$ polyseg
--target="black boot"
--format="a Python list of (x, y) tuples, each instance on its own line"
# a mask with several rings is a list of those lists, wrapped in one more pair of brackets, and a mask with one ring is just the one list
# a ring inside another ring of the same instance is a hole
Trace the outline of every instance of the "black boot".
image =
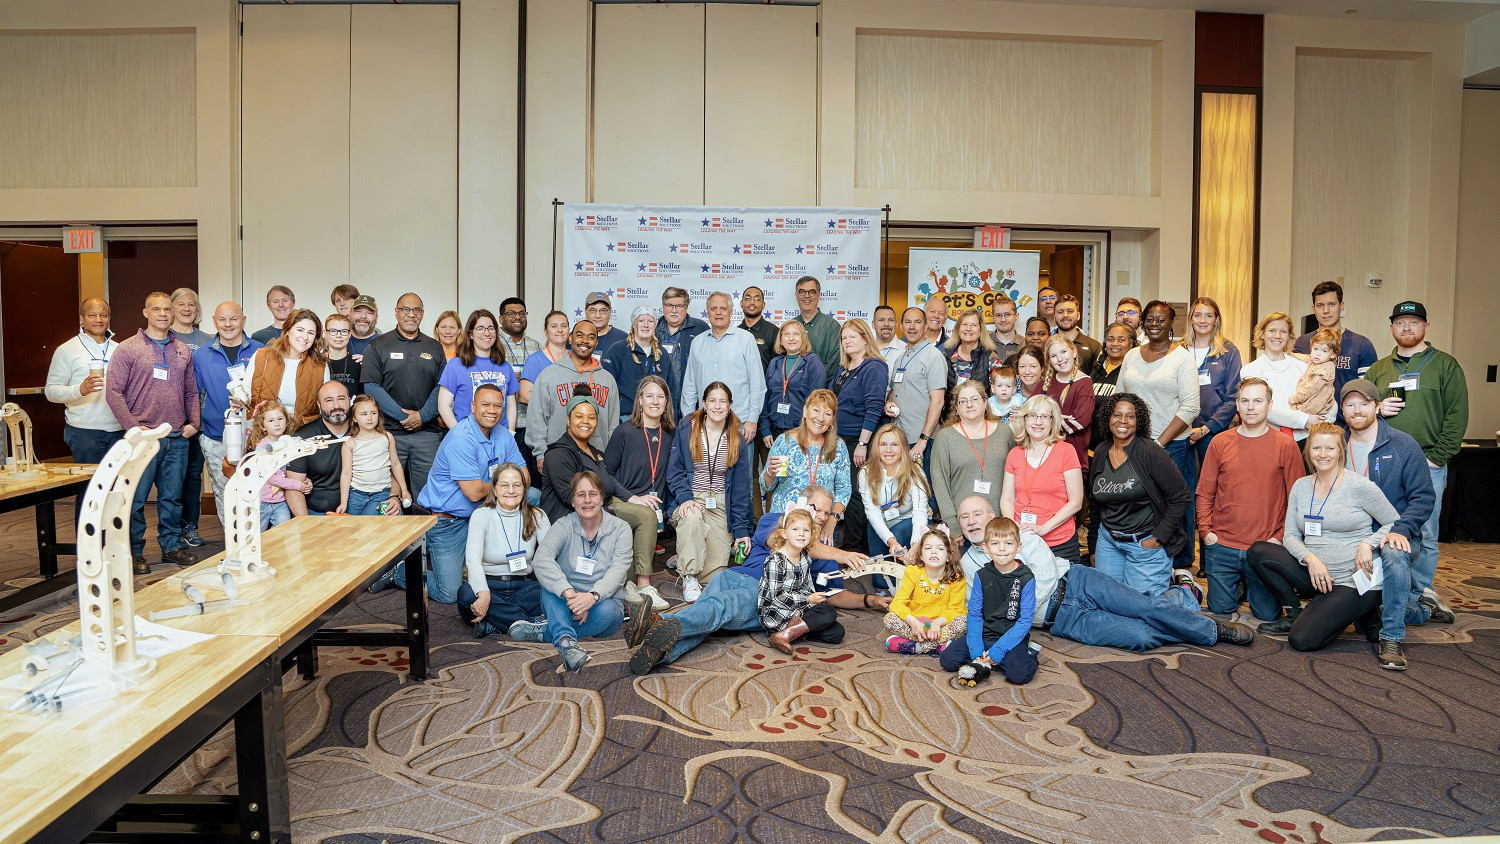
[(1295, 620), (1301, 611), (1301, 605), (1294, 607), (1283, 607), (1284, 615), (1280, 618), (1260, 624), (1255, 631), (1263, 635), (1287, 635), (1290, 631)]

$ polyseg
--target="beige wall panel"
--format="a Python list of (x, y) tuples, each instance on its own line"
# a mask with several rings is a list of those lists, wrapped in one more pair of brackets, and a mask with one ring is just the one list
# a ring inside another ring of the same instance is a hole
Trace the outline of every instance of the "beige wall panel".
[(349, 280), (381, 304), (381, 326), (394, 325), (394, 304), (402, 292), (419, 291), (427, 308), (423, 330), (429, 329), (440, 312), (457, 306), (458, 168), (458, 122), (457, 8), (450, 6), (352, 6), (350, 49), (349, 138)]
[[(1471, 402), (1467, 436), (1487, 438), (1500, 429), (1500, 384), (1486, 382), (1486, 367), (1500, 362), (1495, 349), (1495, 303), (1500, 287), (1496, 280), (1496, 268), (1500, 262), (1500, 172), (1500, 156), (1496, 155), (1496, 138), (1500, 136), (1500, 91), (1468, 90), (1463, 92), (1463, 113), (1458, 220), (1456, 307), (1451, 351), (1464, 368)], [(1376, 343), (1383, 350), (1387, 344)]]
[(500, 302), (517, 288), (517, 157), (519, 0), (464, 0), (460, 6), (459, 59), (459, 184), (458, 303), (461, 314), (482, 306), (496, 311)]
[(265, 325), (264, 295), (273, 284), (285, 284), (298, 293), (298, 303), (320, 310), (327, 304), (328, 289), (349, 279), (349, 42), (350, 6), (245, 6), (244, 12), (242, 112), (243, 294), (251, 328)]
[(552, 307), (554, 293), (554, 243), (560, 235), (554, 228), (551, 201), (554, 197), (566, 202), (587, 202), (587, 154), (590, 57), (589, 49), (590, 9), (589, 0), (551, 0), (545, 3), (530, 3), (527, 8), (525, 206), (525, 296), (531, 313), (530, 334), (541, 337), (541, 317)]
[(1141, 196), (1152, 194), (1152, 50), (1151, 46), (877, 34), (856, 36), (856, 182), (859, 187), (874, 188)]
[[(1393, 305), (1413, 294), (1406, 270), (1410, 236), (1412, 62), (1408, 60), (1304, 55), (1298, 57), (1292, 224), (1292, 293), (1289, 312), (1296, 318), (1310, 312), (1309, 290), (1323, 280), (1343, 278), (1348, 327), (1377, 341), (1378, 349), (1388, 337), (1388, 316)], [(1371, 290), (1365, 283), (1368, 272), (1384, 278), (1383, 287)]]
[(700, 4), (595, 5), (592, 154), (592, 201), (661, 204), (703, 204), (704, 195), (704, 7)]
[(195, 185), (195, 36), (189, 32), (169, 34), (73, 34), (0, 36), (0, 139), (0, 188), (87, 188), (188, 187)]
[(816, 186), (818, 49), (816, 33), (817, 11), (816, 7), (714, 4), (707, 7), (705, 82), (707, 92), (704, 117), (705, 146), (704, 191), (706, 204), (760, 206), (817, 205)]
[(1199, 216), (1198, 295), (1212, 297), (1219, 306), (1224, 335), (1245, 354), (1256, 318), (1253, 285), (1255, 252), (1254, 245), (1256, 174), (1256, 96), (1247, 94), (1204, 93), (1201, 110)]

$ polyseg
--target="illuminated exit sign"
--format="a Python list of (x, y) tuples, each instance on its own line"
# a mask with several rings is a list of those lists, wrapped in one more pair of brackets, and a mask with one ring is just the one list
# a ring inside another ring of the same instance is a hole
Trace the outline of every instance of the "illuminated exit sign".
[(102, 252), (102, 229), (98, 227), (73, 227), (63, 229), (63, 244), (65, 253), (97, 253)]

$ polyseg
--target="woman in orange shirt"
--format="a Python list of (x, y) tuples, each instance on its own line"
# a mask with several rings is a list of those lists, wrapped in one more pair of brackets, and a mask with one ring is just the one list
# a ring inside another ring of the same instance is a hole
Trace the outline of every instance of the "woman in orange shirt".
[(1063, 415), (1057, 402), (1047, 395), (1035, 395), (1021, 405), (1016, 445), (1007, 456), (1000, 503), (1001, 514), (1015, 521), (1022, 531), (1038, 534), (1055, 554), (1077, 564), (1081, 560), (1074, 515), (1080, 510), (1084, 495), (1082, 468), (1075, 450), (1066, 443), (1062, 434)]

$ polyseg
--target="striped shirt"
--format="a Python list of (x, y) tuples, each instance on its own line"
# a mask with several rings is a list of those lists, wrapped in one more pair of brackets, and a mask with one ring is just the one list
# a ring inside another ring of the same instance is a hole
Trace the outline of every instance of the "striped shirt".
[(727, 427), (719, 436), (717, 445), (711, 448), (706, 430), (698, 431), (702, 441), (704, 460), (694, 462), (692, 488), (695, 493), (702, 492), (722, 493), (725, 489), (728, 454), (728, 432)]

